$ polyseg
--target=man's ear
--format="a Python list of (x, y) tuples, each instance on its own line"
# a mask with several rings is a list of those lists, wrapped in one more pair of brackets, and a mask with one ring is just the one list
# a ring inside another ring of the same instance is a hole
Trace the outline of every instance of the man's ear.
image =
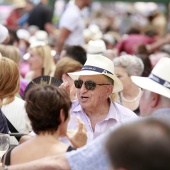
[(107, 93), (109, 97), (112, 93), (114, 86), (113, 85), (109, 85), (107, 89)]
[(158, 105), (160, 99), (160, 95), (156, 93), (152, 92), (151, 97), (151, 107), (154, 108)]
[(61, 123), (65, 121), (65, 117), (63, 109), (61, 109), (60, 112), (60, 117)]

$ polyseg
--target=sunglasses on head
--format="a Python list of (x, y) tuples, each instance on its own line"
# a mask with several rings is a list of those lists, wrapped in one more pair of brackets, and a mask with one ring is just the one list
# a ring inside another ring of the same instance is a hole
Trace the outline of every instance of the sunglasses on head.
[(87, 81), (83, 82), (82, 80), (75, 80), (74, 83), (76, 88), (80, 89), (82, 87), (83, 83), (84, 83), (86, 89), (89, 90), (94, 90), (96, 87), (98, 85), (102, 86), (103, 85), (112, 85), (110, 84), (98, 84), (92, 81), (88, 80), (90, 81)]

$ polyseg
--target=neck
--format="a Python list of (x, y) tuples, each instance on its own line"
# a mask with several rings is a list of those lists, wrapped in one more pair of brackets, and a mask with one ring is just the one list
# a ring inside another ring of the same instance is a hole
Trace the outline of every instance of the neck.
[(34, 73), (33, 78), (38, 78), (36, 77), (42, 76), (42, 70), (35, 70)]
[(58, 131), (54, 132), (56, 133), (50, 134), (46, 132), (44, 133), (39, 133), (41, 134), (37, 135), (37, 138), (41, 140), (41, 139), (46, 140), (53, 142), (60, 141), (58, 140), (59, 138), (59, 132)]
[(120, 94), (122, 102), (123, 101), (129, 103), (133, 103), (140, 100), (141, 94), (142, 96), (142, 92), (141, 88), (136, 87), (138, 88), (136, 89), (134, 89), (133, 92), (131, 91), (124, 94), (122, 91)]
[(108, 101), (104, 103), (106, 104), (101, 103), (103, 104), (98, 104), (97, 107), (88, 109), (84, 109), (87, 116), (89, 117), (93, 131), (95, 129), (95, 125), (99, 122), (103, 120), (104, 120), (108, 113), (110, 108), (110, 100), (106, 100)]
[(76, 7), (77, 5), (80, 10), (84, 8), (84, 6), (81, 1), (77, 0), (75, 0)]

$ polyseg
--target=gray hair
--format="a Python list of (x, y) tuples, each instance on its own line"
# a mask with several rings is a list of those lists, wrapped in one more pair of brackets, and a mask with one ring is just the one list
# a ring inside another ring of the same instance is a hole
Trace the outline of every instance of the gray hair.
[(134, 55), (123, 55), (119, 57), (116, 57), (113, 61), (115, 67), (121, 67), (125, 69), (127, 73), (127, 74), (131, 76), (132, 75), (141, 76), (142, 72), (143, 74), (144, 69), (144, 65), (141, 59)]

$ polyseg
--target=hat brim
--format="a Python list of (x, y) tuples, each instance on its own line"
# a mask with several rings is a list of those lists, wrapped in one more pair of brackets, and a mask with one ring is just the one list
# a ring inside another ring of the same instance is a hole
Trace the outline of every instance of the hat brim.
[(123, 90), (123, 86), (121, 82), (116, 76), (117, 75), (113, 75), (104, 73), (100, 73), (92, 71), (87, 71), (88, 70), (84, 71), (81, 71), (70, 73), (67, 74), (74, 80), (76, 80), (80, 77), (79, 76), (83, 75), (81, 76), (85, 75), (83, 76), (88, 75), (105, 75), (109, 77), (113, 80), (114, 80), (114, 87), (112, 93), (116, 93)]
[(149, 91), (159, 94), (168, 98), (170, 98), (170, 90), (167, 88), (161, 85), (147, 77), (131, 76), (132, 81), (138, 86)]

